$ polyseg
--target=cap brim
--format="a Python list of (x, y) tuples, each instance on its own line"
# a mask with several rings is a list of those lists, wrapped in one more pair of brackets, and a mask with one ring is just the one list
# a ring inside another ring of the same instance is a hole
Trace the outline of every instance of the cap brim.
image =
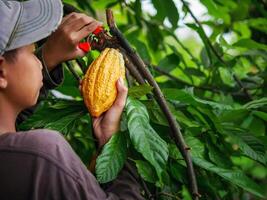
[(6, 50), (15, 49), (26, 45), (31, 44), (49, 36), (52, 32), (56, 30), (62, 19), (63, 13), (63, 6), (60, 0), (29, 0), (21, 3), (22, 9), (21, 16), (19, 20), (16, 28), (12, 36), (10, 44)]

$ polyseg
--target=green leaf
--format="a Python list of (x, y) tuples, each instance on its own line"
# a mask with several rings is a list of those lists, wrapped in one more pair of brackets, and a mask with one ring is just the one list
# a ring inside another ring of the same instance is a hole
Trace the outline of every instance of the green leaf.
[(151, 88), (151, 86), (147, 84), (143, 84), (143, 85), (134, 86), (130, 88), (129, 87), (128, 94), (128, 95), (134, 98), (140, 98), (145, 95), (151, 92), (153, 88), (152, 86)]
[(169, 144), (168, 149), (169, 147), (169, 157), (176, 160), (180, 159), (184, 159), (183, 158), (176, 145), (174, 144)]
[(161, 125), (165, 126), (169, 126), (168, 122), (165, 116), (162, 111), (157, 104), (153, 101), (145, 101), (142, 103), (144, 103), (148, 111), (150, 118), (151, 122)]
[(168, 157), (168, 147), (166, 143), (156, 132), (149, 123), (149, 116), (146, 107), (140, 102), (129, 97), (126, 103), (126, 110), (128, 122), (128, 128), (131, 140), (136, 150), (143, 155), (146, 160), (153, 166), (155, 167), (158, 177), (161, 178), (161, 174), (164, 170)]
[(250, 18), (252, 19), (248, 19), (246, 22), (249, 26), (254, 28), (267, 34), (267, 19), (265, 18)]
[[(191, 118), (191, 119), (187, 117), (183, 114), (184, 113), (178, 110), (171, 109), (178, 122), (187, 127), (198, 127), (200, 126), (199, 123), (198, 123)], [(169, 107), (172, 108), (172, 106)]]
[(191, 93), (189, 91), (172, 88), (163, 88), (162, 90), (166, 98), (171, 100), (175, 100), (188, 105), (198, 106), (205, 107), (210, 106), (216, 109), (225, 110), (229, 110), (233, 109), (231, 105), (221, 104), (216, 102), (204, 100), (199, 98), (195, 96)]
[(231, 142), (233, 144), (237, 144), (243, 154), (254, 160), (266, 165), (266, 157), (264, 145), (261, 141), (252, 135), (248, 133), (241, 129), (237, 128), (232, 128), (229, 126), (225, 126), (224, 129), (224, 134), (230, 136), (231, 139), (228, 141)]
[(164, 3), (165, 7), (165, 11), (168, 18), (171, 23), (173, 28), (176, 28), (178, 24), (179, 16), (179, 14), (175, 4), (173, 0), (166, 0)]
[(153, 23), (146, 22), (147, 30), (147, 34), (146, 34), (148, 42), (150, 49), (150, 50), (154, 51), (154, 52), (159, 50), (160, 47), (161, 49), (163, 45), (162, 40), (163, 42), (163, 36), (159, 28), (156, 24), (151, 24)]
[(152, 183), (156, 183), (157, 179), (158, 181), (155, 170), (151, 164), (146, 161), (140, 160), (136, 160), (133, 162), (135, 162), (138, 172), (145, 181)]
[(201, 158), (195, 157), (193, 157), (193, 162), (198, 166), (214, 173), (215, 173), (223, 178), (236, 185), (253, 194), (261, 198), (264, 198), (264, 192), (262, 188), (252, 180), (245, 175), (242, 171), (232, 170), (221, 168)]
[(190, 150), (193, 157), (203, 157), (204, 155), (204, 149), (205, 151), (204, 145), (200, 140), (194, 137), (190, 136), (185, 136), (185, 141), (187, 145), (187, 146), (191, 148)]
[(54, 100), (57, 102), (51, 104), (51, 102), (43, 102), (34, 113), (33, 115), (21, 124), (19, 128), (22, 130), (26, 130), (34, 128), (44, 128), (53, 129), (58, 131), (64, 134), (68, 134), (72, 131), (74, 131), (75, 125), (80, 119), (82, 116), (86, 115), (88, 111), (87, 110), (84, 105), (83, 101), (74, 101), (70, 100), (70, 101), (66, 100), (60, 101), (62, 100)]
[(211, 67), (212, 63), (211, 56), (209, 55), (207, 50), (206, 47), (203, 47), (200, 53), (200, 57), (203, 64), (206, 68)]
[(152, 2), (157, 11), (157, 13), (156, 18), (163, 23), (163, 22), (166, 16), (167, 17), (171, 23), (173, 28), (176, 28), (178, 23), (179, 18), (179, 14), (177, 9), (173, 1), (174, 0), (167, 0), (164, 2), (160, 0), (152, 0)]
[(253, 111), (252, 114), (262, 119), (267, 122), (267, 113), (259, 111)]
[(229, 24), (231, 19), (230, 16), (227, 11), (229, 10), (224, 6), (220, 6), (220, 4), (217, 4), (216, 1), (210, 0), (201, 0), (201, 3), (205, 5), (208, 10), (209, 13), (213, 16), (220, 19), (223, 19), (226, 24)]
[(193, 68), (190, 68), (188, 67), (184, 69), (184, 73), (186, 73), (188, 75), (193, 75), (199, 77), (205, 77), (205, 74), (201, 71), (197, 69)]
[(208, 152), (209, 157), (212, 162), (221, 167), (226, 168), (230, 168), (232, 164), (231, 163), (230, 157), (225, 150), (224, 148), (224, 151), (222, 151), (217, 147), (220, 145), (216, 145), (212, 143), (208, 138), (206, 144), (206, 145), (209, 151)]
[(195, 24), (191, 23), (187, 23), (186, 25), (190, 28), (197, 32), (199, 36), (203, 42), (205, 46), (205, 50), (203, 51), (206, 51), (202, 53), (204, 53), (208, 56), (205, 57), (209, 59), (204, 62), (207, 64), (209, 65), (206, 67), (210, 67), (211, 66), (213, 62), (213, 58), (211, 52), (211, 50), (207, 41), (207, 38), (205, 33), (200, 27)]
[(68, 71), (66, 67), (63, 67), (64, 73), (64, 81), (60, 86), (56, 88), (56, 90), (64, 94), (64, 95), (68, 95), (74, 97), (81, 97), (80, 92), (78, 88), (78, 84), (76, 79), (73, 76), (69, 70)]
[(267, 105), (267, 97), (263, 97), (263, 98), (248, 102), (248, 103), (243, 106), (244, 108), (249, 109), (253, 109), (257, 108), (264, 107)]
[(249, 49), (261, 49), (267, 51), (267, 45), (259, 43), (251, 39), (242, 39), (233, 44), (233, 46), (239, 47), (243, 47)]
[(160, 61), (158, 65), (160, 66), (158, 67), (167, 72), (169, 72), (176, 68), (177, 67), (178, 67), (180, 61), (180, 57), (176, 54), (172, 54), (168, 55)]
[(133, 45), (140, 55), (145, 61), (150, 61), (151, 59), (151, 57), (148, 49), (146, 44), (143, 42), (135, 38), (132, 38), (132, 36), (129, 40), (130, 43), (133, 44)]
[(96, 174), (97, 180), (101, 183), (106, 183), (111, 181), (115, 179), (122, 168), (126, 159), (127, 142), (126, 139), (125, 134), (124, 132), (121, 132), (114, 134), (107, 144), (106, 143), (101, 153), (98, 157), (96, 161)]
[(250, 112), (246, 109), (237, 109), (233, 110), (224, 110), (219, 116), (220, 121), (223, 122), (236, 122), (241, 123), (248, 114)]
[(175, 162), (171, 162), (170, 167), (170, 171), (172, 175), (176, 180), (181, 182), (183, 183), (187, 183), (187, 179), (186, 174), (187, 174), (186, 169), (186, 167), (179, 164), (180, 163)]

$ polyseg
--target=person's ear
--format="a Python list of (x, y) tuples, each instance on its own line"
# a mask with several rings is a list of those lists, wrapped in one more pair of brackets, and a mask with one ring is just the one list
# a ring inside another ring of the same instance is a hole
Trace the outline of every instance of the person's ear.
[(6, 67), (4, 66), (4, 62), (5, 58), (4, 57), (0, 55), (0, 89), (4, 89), (6, 88), (8, 83), (6, 77), (6, 72), (7, 74)]

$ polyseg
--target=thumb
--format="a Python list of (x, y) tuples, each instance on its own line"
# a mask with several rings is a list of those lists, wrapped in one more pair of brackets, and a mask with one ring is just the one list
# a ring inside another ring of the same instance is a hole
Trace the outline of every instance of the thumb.
[(79, 47), (77, 44), (74, 55), (75, 58), (79, 57), (83, 57), (88, 53), (79, 48)]
[(124, 85), (124, 81), (122, 77), (121, 76), (118, 80), (116, 86), (117, 84), (117, 89), (118, 93), (115, 101), (113, 105), (117, 107), (117, 108), (122, 110), (124, 108), (126, 101), (128, 92), (128, 88)]

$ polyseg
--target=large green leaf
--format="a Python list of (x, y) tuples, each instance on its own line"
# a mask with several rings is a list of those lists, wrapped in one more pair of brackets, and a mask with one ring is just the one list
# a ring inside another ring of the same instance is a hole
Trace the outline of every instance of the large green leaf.
[(249, 102), (243, 106), (243, 107), (247, 109), (251, 109), (263, 107), (266, 107), (267, 103), (267, 97), (265, 97), (255, 100)]
[(165, 17), (169, 17), (168, 18), (174, 28), (178, 27), (177, 26), (178, 21), (179, 17), (178, 11), (175, 5), (173, 0), (168, 0), (164, 1), (158, 0), (152, 0), (152, 2), (154, 6), (157, 10), (157, 16), (156, 14), (157, 19), (163, 22), (163, 19), (164, 21)]
[(252, 180), (245, 175), (242, 171), (232, 170), (221, 168), (201, 158), (197, 157), (193, 157), (193, 160), (194, 164), (200, 167), (217, 174), (218, 175), (232, 183), (255, 195), (259, 197), (264, 198), (264, 192), (262, 187), (261, 187)]
[(96, 174), (97, 180), (101, 183), (106, 183), (111, 181), (116, 178), (118, 174), (122, 168), (126, 159), (127, 147), (127, 141), (124, 132), (121, 132), (114, 134), (107, 144), (106, 143), (101, 153), (98, 157), (96, 161)]
[(161, 69), (167, 72), (171, 71), (177, 67), (178, 67), (180, 61), (180, 57), (178, 55), (174, 54), (169, 54), (171, 55), (168, 55), (161, 60), (160, 60), (159, 64), (158, 64)]
[(130, 87), (128, 91), (128, 95), (134, 98), (139, 98), (151, 92), (153, 88), (154, 87), (149, 86), (151, 85), (145, 84), (143, 85), (141, 85)]
[(21, 124), (19, 128), (23, 130), (26, 130), (34, 128), (44, 128), (53, 129), (58, 131), (64, 134), (67, 134), (74, 130), (73, 129), (81, 117), (87, 114), (87, 110), (84, 105), (83, 101), (63, 100), (57, 100), (57, 102), (55, 103), (47, 102), (43, 102), (34, 113), (33, 115)]
[(136, 160), (133, 162), (135, 162), (138, 172), (145, 181), (152, 183), (156, 183), (156, 182), (158, 179), (156, 175), (156, 174), (155, 170), (151, 164), (146, 161), (140, 160)]
[(126, 109), (128, 124), (128, 128), (131, 140), (136, 150), (141, 153), (144, 157), (151, 165), (155, 167), (158, 177), (161, 178), (161, 174), (166, 166), (166, 164), (168, 157), (168, 147), (166, 143), (156, 132), (149, 123), (149, 116), (146, 107), (139, 101), (133, 99), (129, 97), (126, 103)]
[(242, 39), (233, 44), (233, 46), (242, 47), (249, 49), (261, 49), (267, 51), (267, 45), (259, 43), (253, 40), (249, 39)]
[(196, 106), (207, 107), (207, 105), (208, 105), (216, 109), (225, 110), (230, 110), (234, 108), (230, 105), (217, 103), (218, 102), (209, 101), (201, 99), (195, 96), (190, 92), (189, 91), (172, 88), (164, 88), (162, 90), (167, 99), (175, 100), (185, 104)]
[(221, 3), (218, 3), (217, 5), (216, 1), (210, 0), (201, 0), (201, 3), (205, 5), (208, 10), (209, 13), (213, 16), (220, 19), (223, 19), (226, 24), (229, 24), (230, 22), (230, 16), (227, 11), (228, 11), (227, 7), (225, 6), (221, 6)]
[(266, 155), (264, 145), (260, 140), (255, 137), (244, 130), (242, 129), (229, 126), (224, 126), (224, 134), (230, 137), (229, 143), (237, 144), (243, 154), (254, 160), (259, 162), (265, 165), (266, 163)]

